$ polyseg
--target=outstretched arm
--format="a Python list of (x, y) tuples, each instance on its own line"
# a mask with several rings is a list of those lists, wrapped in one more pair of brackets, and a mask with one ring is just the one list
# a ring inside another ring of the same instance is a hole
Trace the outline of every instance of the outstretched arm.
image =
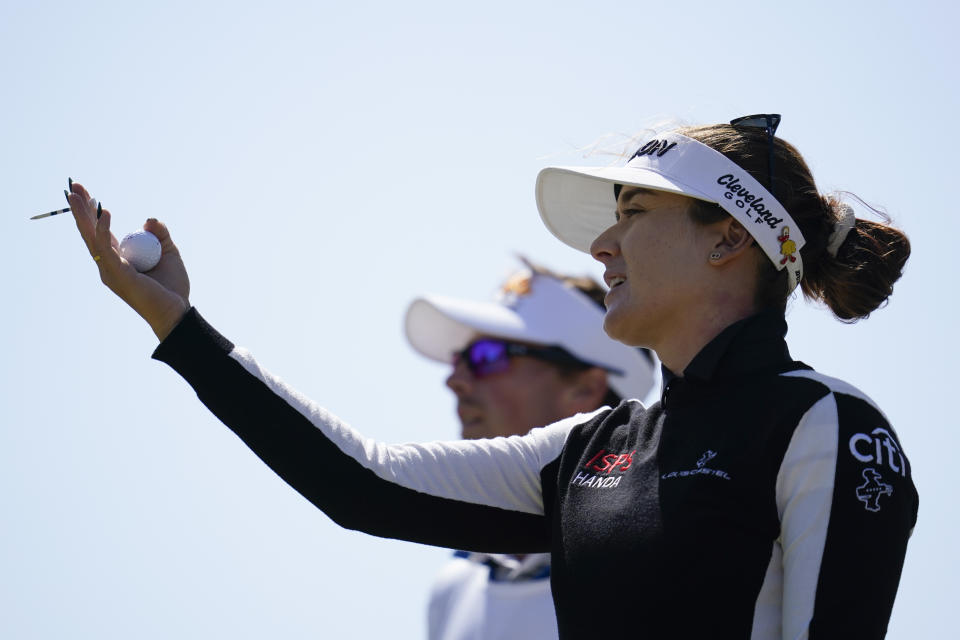
[(549, 549), (549, 525), (544, 515), (542, 488), (544, 467), (559, 456), (570, 428), (590, 416), (579, 416), (521, 436), (478, 441), (435, 442), (420, 444), (388, 445), (365, 438), (334, 416), (283, 383), (260, 366), (249, 353), (234, 346), (191, 310), (156, 350), (154, 357), (169, 364), (193, 387), (202, 402), (284, 480), (338, 524), (375, 535), (468, 550), (524, 553)]
[(100, 210), (83, 185), (74, 182), (68, 197), (78, 229), (98, 268), (102, 282), (146, 320), (162, 343), (153, 356), (171, 365), (192, 385), (203, 402), (285, 481), (342, 526), (381, 536), (473, 550), (515, 552), (544, 551), (549, 546), (549, 529), (543, 514), (540, 471), (559, 454), (570, 426), (558, 424), (523, 437), (479, 442), (459, 442), (388, 446), (365, 438), (266, 372), (246, 353), (229, 342), (203, 321), (189, 303), (189, 279), (179, 253), (163, 223), (149, 219), (143, 226), (160, 240), (162, 253), (158, 266), (141, 274), (118, 253), (118, 243), (110, 231), (110, 211)]

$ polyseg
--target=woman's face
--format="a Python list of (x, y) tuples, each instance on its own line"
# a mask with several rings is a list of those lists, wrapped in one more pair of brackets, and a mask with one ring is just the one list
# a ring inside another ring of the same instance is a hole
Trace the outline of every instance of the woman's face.
[(709, 255), (716, 236), (709, 233), (709, 226), (695, 225), (687, 211), (692, 199), (682, 195), (624, 186), (618, 199), (615, 224), (602, 233), (591, 245), (591, 254), (605, 266), (604, 280), (610, 289), (605, 300), (607, 307), (604, 328), (612, 338), (629, 345), (658, 349), (665, 337), (690, 324), (691, 314), (703, 313), (702, 305), (697, 305), (704, 297), (709, 265)]

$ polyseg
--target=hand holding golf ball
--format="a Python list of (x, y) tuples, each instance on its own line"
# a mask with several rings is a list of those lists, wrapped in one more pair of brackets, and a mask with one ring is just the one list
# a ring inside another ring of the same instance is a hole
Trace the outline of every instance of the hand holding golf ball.
[(99, 205), (79, 183), (72, 182), (67, 196), (77, 227), (98, 270), (102, 282), (146, 320), (158, 337), (163, 340), (189, 309), (189, 278), (178, 250), (165, 226), (156, 219), (147, 219), (143, 230), (128, 234), (120, 243), (110, 231), (111, 213)]
[(159, 263), (162, 251), (160, 242), (156, 236), (148, 231), (140, 230), (126, 235), (119, 244), (119, 253), (126, 260), (140, 273), (150, 271)]

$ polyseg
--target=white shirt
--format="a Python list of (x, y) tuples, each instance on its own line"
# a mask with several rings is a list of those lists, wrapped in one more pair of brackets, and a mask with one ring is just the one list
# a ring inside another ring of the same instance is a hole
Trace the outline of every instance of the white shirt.
[[(549, 554), (531, 554), (520, 560), (509, 556), (473, 554), (468, 558), (455, 557), (441, 569), (431, 592), (428, 613), (428, 640), (534, 640), (559, 638), (549, 578), (541, 569), (548, 565)], [(497, 580), (491, 579), (492, 569), (485, 561), (492, 561), (496, 566)], [(515, 579), (531, 573), (539, 577)]]

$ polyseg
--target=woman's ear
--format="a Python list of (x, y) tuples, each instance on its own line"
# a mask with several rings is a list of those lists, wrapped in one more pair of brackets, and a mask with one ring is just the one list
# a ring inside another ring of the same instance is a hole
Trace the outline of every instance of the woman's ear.
[(709, 263), (717, 266), (728, 263), (737, 258), (753, 245), (754, 238), (739, 221), (731, 216), (716, 223), (718, 234), (709, 254)]

